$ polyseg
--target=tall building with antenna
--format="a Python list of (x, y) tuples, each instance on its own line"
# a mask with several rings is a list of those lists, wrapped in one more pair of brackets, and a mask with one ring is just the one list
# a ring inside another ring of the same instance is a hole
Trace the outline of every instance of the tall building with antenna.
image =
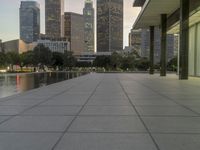
[(84, 52), (94, 52), (94, 27), (95, 29), (94, 24), (94, 14), (93, 1), (91, 0), (85, 0), (85, 6), (83, 10), (84, 22)]

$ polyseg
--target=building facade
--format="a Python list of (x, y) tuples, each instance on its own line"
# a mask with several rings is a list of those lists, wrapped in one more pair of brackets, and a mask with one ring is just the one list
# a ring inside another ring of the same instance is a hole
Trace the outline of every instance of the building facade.
[(123, 50), (123, 0), (97, 0), (97, 52), (112, 52), (119, 51)]
[(129, 34), (129, 47), (134, 47), (136, 49), (140, 49), (141, 47), (141, 30), (133, 30), (133, 28)]
[(141, 48), (140, 53), (141, 57), (147, 57), (148, 59), (149, 55), (149, 48), (150, 42), (149, 37), (150, 35), (148, 30), (146, 29), (142, 29), (141, 32)]
[[(129, 36), (130, 46), (134, 47), (134, 49), (138, 50), (141, 57), (144, 57), (149, 58), (150, 53), (150, 33), (148, 29), (141, 29), (137, 30), (131, 30), (131, 32)], [(160, 29), (157, 27), (156, 26), (154, 33), (154, 38), (155, 36), (154, 43), (154, 63), (156, 64), (160, 62), (161, 56), (161, 38)], [(169, 61), (176, 56), (177, 52), (176, 54), (178, 44), (174, 35), (172, 34), (168, 34), (167, 37), (167, 61)]]
[(85, 6), (83, 10), (84, 22), (84, 46), (85, 44), (84, 48), (84, 52), (94, 52), (94, 43), (95, 45), (94, 38), (94, 28), (95, 30), (94, 23), (94, 11), (93, 4), (92, 0), (86, 0), (85, 2)]
[(56, 38), (63, 37), (64, 27), (64, 0), (45, 0), (45, 23), (46, 35), (49, 37)]
[(56, 52), (63, 53), (66, 51), (69, 51), (69, 42), (64, 38), (53, 39), (49, 38), (41, 38), (37, 41), (36, 45), (40, 45), (41, 44), (48, 48), (50, 48), (48, 49), (52, 52)]
[(83, 15), (75, 13), (70, 12), (66, 12), (65, 15), (64, 32), (64, 36), (70, 43), (70, 51), (72, 51), (74, 55), (81, 55), (82, 52), (84, 52), (84, 20)]
[(22, 40), (17, 39), (15, 40), (7, 41), (2, 43), (3, 48), (3, 52), (6, 53), (11, 52), (15, 52), (19, 54), (26, 52), (33, 49), (32, 44), (33, 43), (29, 44), (26, 43)]
[(40, 7), (38, 3), (34, 1), (22, 1), (20, 7), (20, 39), (27, 43), (31, 43), (35, 41), (39, 38), (40, 30)]

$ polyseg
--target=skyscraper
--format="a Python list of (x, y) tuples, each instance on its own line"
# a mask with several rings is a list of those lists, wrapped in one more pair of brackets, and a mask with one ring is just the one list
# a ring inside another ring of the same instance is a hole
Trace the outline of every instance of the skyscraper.
[(123, 50), (123, 0), (97, 0), (97, 51), (100, 52), (111, 52)]
[(64, 32), (64, 0), (45, 0), (45, 18), (46, 34), (48, 37), (57, 38), (62, 37)]
[(20, 11), (20, 39), (27, 43), (32, 43), (33, 41), (37, 41), (38, 37), (39, 39), (40, 29), (40, 7), (38, 3), (34, 1), (23, 1), (21, 2)]
[(92, 0), (86, 0), (85, 2), (85, 6), (83, 10), (84, 22), (84, 42), (85, 46), (83, 47), (85, 47), (84, 52), (94, 52), (94, 11), (93, 4)]
[(65, 34), (64, 35), (70, 43), (70, 49), (73, 53), (75, 55), (81, 55), (81, 54), (84, 50), (84, 20), (83, 15), (75, 13), (69, 12), (65, 12), (65, 16), (64, 31)]

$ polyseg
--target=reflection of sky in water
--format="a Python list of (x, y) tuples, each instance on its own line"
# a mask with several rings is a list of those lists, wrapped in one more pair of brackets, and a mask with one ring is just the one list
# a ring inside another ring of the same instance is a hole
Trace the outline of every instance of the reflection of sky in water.
[(81, 75), (81, 73), (73, 73), (61, 72), (57, 73), (53, 72), (55, 73), (43, 73), (25, 74), (0, 74), (0, 98), (9, 96), (15, 94), (19, 93), (32, 89), (47, 85), (58, 82), (76, 77)]

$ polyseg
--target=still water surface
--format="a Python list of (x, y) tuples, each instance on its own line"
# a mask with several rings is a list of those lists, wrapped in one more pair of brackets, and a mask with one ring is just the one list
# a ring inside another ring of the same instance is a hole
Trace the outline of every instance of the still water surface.
[(36, 88), (59, 82), (70, 79), (86, 74), (87, 73), (73, 72), (50, 72), (46, 73), (39, 73), (21, 74), (0, 74), (0, 98), (5, 97), (19, 93), (30, 90)]

